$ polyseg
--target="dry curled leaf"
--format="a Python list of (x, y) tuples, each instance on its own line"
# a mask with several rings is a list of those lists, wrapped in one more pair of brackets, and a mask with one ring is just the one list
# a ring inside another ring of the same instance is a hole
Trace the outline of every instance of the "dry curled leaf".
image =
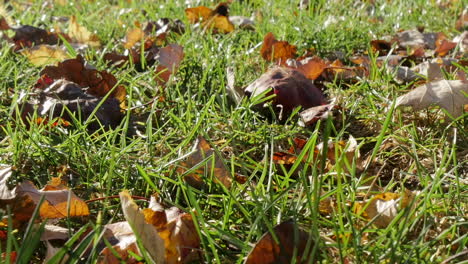
[(273, 228), (274, 236), (269, 232), (266, 232), (256, 244), (245, 260), (244, 264), (255, 264), (260, 263), (264, 264), (285, 263), (311, 263), (313, 257), (311, 254), (315, 243), (313, 240), (307, 248), (308, 241), (312, 239), (310, 235), (300, 227), (292, 221), (286, 221)]
[(79, 55), (73, 59), (69, 59), (59, 63), (57, 66), (47, 66), (40, 72), (41, 76), (45, 75), (54, 80), (64, 79), (73, 82), (86, 89), (86, 93), (99, 97), (106, 96), (114, 87), (114, 89), (109, 96), (118, 99), (124, 105), (126, 97), (126, 91), (124, 86), (118, 84), (118, 82), (114, 75), (106, 71), (99, 71), (88, 65), (81, 55)]
[(418, 87), (406, 94), (397, 98), (395, 107), (404, 106), (410, 106), (415, 110), (420, 110), (428, 107), (434, 104), (443, 108), (454, 117), (458, 117), (463, 113), (464, 105), (468, 104), (468, 82), (460, 80), (440, 80), (428, 83)]
[[(89, 117), (93, 116), (94, 120), (88, 124), (87, 128), (92, 132), (98, 130), (102, 127), (106, 129), (118, 127), (123, 117), (118, 99), (110, 97), (102, 102), (102, 98), (85, 93), (85, 89), (75, 83), (62, 79), (54, 81), (46, 76), (42, 76), (41, 81), (45, 78), (45, 82), (52, 82), (44, 89), (36, 89), (37, 95), (30, 99), (30, 101), (24, 104), (22, 108), (21, 117), (27, 126), (32, 122), (36, 122), (43, 125), (50, 123), (50, 120), (53, 120), (52, 126), (60, 125), (67, 126), (73, 123), (75, 119), (81, 118), (81, 121), (86, 121)], [(36, 112), (38, 120), (29, 120), (30, 116), (34, 116)]]
[(260, 53), (263, 58), (268, 61), (272, 61), (277, 63), (281, 65), (285, 63), (288, 59), (295, 58), (297, 50), (296, 46), (290, 44), (286, 41), (278, 41), (273, 34), (270, 32), (265, 35), (261, 49)]
[(372, 220), (373, 224), (380, 228), (384, 228), (388, 226), (402, 209), (406, 208), (412, 204), (416, 194), (410, 191), (405, 189), (403, 194), (393, 193), (384, 193), (378, 194), (374, 196), (368, 201), (356, 203), (354, 207), (354, 211), (359, 215), (369, 220)]
[(176, 207), (165, 209), (157, 202), (154, 196), (152, 196), (150, 202), (149, 208), (143, 210), (146, 221), (155, 227), (161, 237), (163, 238), (166, 252), (166, 263), (188, 263), (199, 258), (200, 239), (196, 230), (192, 217), (189, 213), (186, 213)]
[(143, 246), (150, 256), (152, 260), (156, 263), (165, 263), (165, 250), (164, 241), (153, 226), (146, 222), (144, 214), (140, 210), (127, 191), (124, 191), (119, 194), (120, 196), (122, 208), (126, 221), (127, 220), (133, 231), (141, 242)]
[[(209, 158), (205, 165), (184, 176), (185, 181), (192, 186), (196, 188), (202, 188), (206, 185), (205, 180), (206, 175), (210, 175), (213, 171), (214, 182), (222, 184), (227, 188), (231, 188), (233, 177), (224, 164), (222, 160), (214, 150), (210, 146), (208, 142), (204, 138), (200, 136), (197, 140), (195, 151), (183, 162), (178, 166), (177, 171), (180, 174), (185, 174), (186, 171), (197, 165), (207, 158)], [(234, 179), (242, 183), (242, 176), (235, 176)]]
[(101, 46), (100, 40), (98, 36), (97, 35), (92, 33), (86, 28), (85, 27), (78, 24), (75, 16), (71, 16), (70, 21), (68, 34), (72, 38), (72, 42), (84, 44), (91, 46), (89, 47), (97, 48)]
[(14, 199), (10, 196), (4, 198), (11, 198), (6, 200), (0, 198), (0, 205), (3, 206), (9, 205), (12, 209), (13, 220), (16, 225), (20, 225), (29, 221), (42, 196), (44, 196), (44, 200), (39, 209), (39, 217), (42, 219), (57, 219), (68, 217), (85, 216), (89, 215), (88, 205), (64, 185), (55, 186), (51, 185), (46, 185), (43, 189), (39, 190), (35, 187), (33, 183), (29, 181), (25, 181), (16, 186)]

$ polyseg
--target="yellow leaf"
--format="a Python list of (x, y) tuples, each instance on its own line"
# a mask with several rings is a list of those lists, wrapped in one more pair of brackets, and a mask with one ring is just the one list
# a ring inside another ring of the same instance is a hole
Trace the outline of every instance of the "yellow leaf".
[(89, 30), (82, 26), (77, 23), (76, 18), (75, 16), (71, 16), (71, 18), (69, 26), (69, 36), (75, 41), (79, 43), (87, 44), (91, 47), (96, 48), (101, 46), (99, 38), (96, 34), (91, 33)]
[(57, 46), (48, 45), (42, 44), (44, 45), (39, 45), (31, 48), (27, 48), (20, 51), (22, 55), (24, 55), (33, 65), (38, 66), (42, 66), (50, 64), (56, 64), (57, 62), (65, 60), (70, 58), (66, 52), (61, 48)]

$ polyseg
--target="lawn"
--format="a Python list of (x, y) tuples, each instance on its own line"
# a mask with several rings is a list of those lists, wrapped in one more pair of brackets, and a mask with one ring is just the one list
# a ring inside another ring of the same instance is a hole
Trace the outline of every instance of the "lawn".
[[(0, 8), (2, 41), (0, 45), (0, 243), (1, 262), (36, 263), (252, 263), (468, 263), (468, 134), (467, 33), (462, 41), (455, 40), (467, 29), (466, 3), (462, 1), (298, 1), (233, 0), (197, 22), (199, 11), (185, 10), (203, 5), (214, 10), (220, 2), (206, 1), (66, 1), (4, 1)], [(323, 96), (315, 106), (323, 105), (325, 114), (303, 121), (303, 111), (310, 106), (299, 91), (303, 85), (269, 93), (271, 85), (262, 93), (243, 90), (264, 74), (276, 69), (302, 76), (292, 65), (309, 56), (317, 63), (304, 81)], [(407, 108), (400, 98), (419, 87), (435, 84), (461, 87), (457, 95), (453, 89), (443, 101), (426, 107), (422, 101)], [(424, 42), (419, 46), (402, 44), (405, 32), (436, 37), (434, 48)], [(398, 75), (398, 69), (413, 70), (424, 63), (438, 69), (417, 72), (414, 78)], [(240, 26), (228, 24), (225, 10), (228, 5), (229, 17), (242, 16), (252, 24)], [(20, 27), (27, 24), (47, 31), (43, 36)], [(276, 39), (268, 51), (267, 36), (270, 31)], [(44, 54), (37, 50), (40, 44), (50, 44)], [(35, 55), (46, 59), (46, 63), (30, 60)]]

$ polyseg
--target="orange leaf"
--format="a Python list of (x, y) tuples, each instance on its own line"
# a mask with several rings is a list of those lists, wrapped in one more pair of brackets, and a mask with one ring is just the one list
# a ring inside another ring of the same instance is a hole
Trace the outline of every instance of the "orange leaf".
[(314, 57), (310, 59), (309, 59), (303, 64), (301, 63), (296, 69), (300, 72), (304, 74), (308, 79), (313, 80), (317, 79), (327, 67), (327, 65), (324, 60), (318, 57)]
[(265, 35), (264, 39), (263, 44), (260, 51), (261, 55), (265, 60), (270, 61), (278, 62), (280, 64), (285, 63), (287, 59), (296, 57), (297, 50), (296, 46), (290, 44), (286, 41), (280, 41), (276, 40), (274, 35), (270, 32)]
[(212, 29), (216, 32), (221, 33), (229, 33), (235, 30), (234, 26), (231, 22), (228, 17), (228, 3), (221, 3), (213, 10), (205, 6), (201, 6), (192, 8), (187, 8), (185, 11), (187, 17), (190, 22), (193, 23), (201, 22), (204, 28)]
[(310, 237), (306, 232), (291, 221), (287, 221), (280, 224), (273, 228), (273, 231), (277, 240), (273, 236), (271, 233), (267, 232), (262, 237), (256, 244), (245, 260), (244, 264), (254, 264), (261, 263), (265, 264), (282, 263), (293, 263), (311, 263), (311, 255), (303, 256), (304, 252), (312, 252), (312, 248), (314, 247), (314, 243), (312, 241), (310, 248), (306, 251), (306, 247)]

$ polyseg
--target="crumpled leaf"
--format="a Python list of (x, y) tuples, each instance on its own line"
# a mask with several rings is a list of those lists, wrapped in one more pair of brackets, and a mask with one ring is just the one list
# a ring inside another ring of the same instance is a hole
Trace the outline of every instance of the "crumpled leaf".
[(336, 106), (335, 102), (331, 102), (331, 103), (313, 107), (306, 109), (303, 111), (299, 113), (300, 119), (298, 124), (304, 127), (313, 124), (319, 120), (325, 120), (330, 116), (332, 116), (332, 111)]
[(384, 228), (388, 226), (393, 220), (399, 212), (401, 210), (409, 206), (413, 201), (416, 195), (416, 194), (406, 189), (402, 194), (394, 193), (384, 193), (378, 194), (374, 196), (368, 201), (360, 202), (355, 204), (354, 210), (356, 214), (360, 215), (369, 220), (372, 220), (374, 225), (380, 228)]
[(50, 45), (42, 44), (29, 48), (21, 49), (20, 53), (26, 57), (33, 65), (38, 66), (42, 66), (59, 62), (70, 58), (66, 51), (61, 47), (54, 45), (55, 46)]
[(461, 31), (467, 28), (468, 26), (468, 8), (464, 9), (462, 13), (461, 13), (459, 18), (456, 22), (455, 27), (458, 31)]
[(318, 106), (325, 102), (321, 91), (308, 79), (300, 72), (293, 69), (282, 67), (275, 67), (265, 73), (244, 89), (247, 94), (252, 97), (257, 96), (268, 90), (266, 96), (274, 94), (277, 96), (271, 100), (274, 106), (281, 105), (284, 112), (290, 112), (296, 107), (301, 106), (305, 109), (316, 106)]
[[(273, 228), (273, 232), (278, 240), (276, 241), (270, 232), (266, 232), (256, 244), (245, 260), (244, 264), (255, 264), (260, 263), (264, 264), (285, 263), (307, 263), (311, 263), (312, 259), (311, 253), (315, 242), (310, 243), (310, 247), (306, 249), (308, 241), (312, 238), (308, 233), (292, 221), (286, 221)], [(309, 255), (304, 255), (307, 251)]]
[[(211, 157), (215, 159), (213, 168), (213, 163), (211, 159), (208, 160), (205, 165), (184, 176), (184, 180), (190, 185), (199, 189), (203, 188), (206, 184), (204, 179), (205, 175), (210, 175), (212, 170), (215, 182), (222, 184), (229, 189), (232, 184), (233, 178), (231, 174), (224, 164), (222, 160), (210, 146), (208, 142), (203, 137), (199, 136), (195, 147), (196, 151), (192, 154), (184, 161), (176, 169), (179, 174), (184, 174), (189, 169), (196, 166), (206, 158)], [(235, 174), (234, 179), (241, 183), (245, 182), (244, 178)]]
[(122, 206), (122, 210), (126, 219), (131, 227), (133, 231), (139, 238), (143, 246), (150, 256), (155, 263), (165, 263), (165, 252), (164, 241), (153, 226), (145, 221), (145, 217), (131, 197), (127, 190), (119, 193), (120, 197)]
[[(29, 222), (35, 208), (38, 204), (41, 196), (44, 195), (45, 198), (39, 209), (39, 216), (43, 219), (59, 219), (68, 217), (85, 216), (89, 215), (88, 205), (64, 185), (54, 185), (48, 184), (43, 189), (39, 190), (35, 187), (33, 183), (29, 181), (25, 181), (15, 187), (15, 198), (6, 200), (2, 199), (0, 201), (0, 206), (10, 205), (12, 209), (13, 219), (15, 225), (20, 225), (24, 223)], [(67, 202), (70, 195), (70, 203)]]
[[(91, 131), (96, 131), (102, 127), (106, 128), (114, 128), (119, 125), (123, 117), (117, 98), (110, 97), (101, 103), (102, 98), (85, 93), (86, 90), (77, 84), (63, 79), (59, 79), (51, 84), (45, 89), (36, 89), (38, 96), (34, 99), (24, 105), (22, 115), (23, 120), (27, 125), (30, 121), (26, 118), (33, 115), (35, 110), (40, 119), (54, 119), (59, 117), (66, 122), (59, 122), (67, 125), (71, 124), (74, 120), (72, 116), (80, 117), (83, 122), (94, 113), (95, 121), (89, 123), (87, 128)], [(39, 122), (44, 124), (44, 121)], [(95, 109), (99, 106), (98, 110)]]
[(90, 66), (80, 54), (76, 58), (63, 61), (56, 66), (47, 66), (40, 72), (41, 76), (46, 75), (53, 80), (64, 79), (73, 82), (86, 89), (86, 93), (99, 97), (104, 97), (113, 87), (118, 86), (111, 92), (110, 96), (117, 99), (122, 103), (124, 103), (126, 95), (126, 91), (124, 85), (117, 85), (118, 81), (112, 74), (106, 71), (100, 71)]
[(163, 238), (166, 252), (166, 263), (188, 263), (199, 258), (199, 254), (198, 250), (200, 246), (200, 240), (191, 216), (189, 213), (186, 213), (176, 207), (165, 209), (157, 202), (154, 196), (152, 196), (150, 201), (149, 208), (143, 210), (146, 221), (154, 226), (162, 238)]
[(191, 23), (196, 23), (200, 22), (204, 28), (212, 29), (215, 33), (229, 33), (235, 30), (234, 26), (229, 19), (229, 8), (227, 3), (221, 3), (213, 10), (205, 6), (201, 6), (192, 8), (187, 8), (185, 11), (186, 16)]
[(460, 80), (440, 80), (438, 81), (434, 81), (420, 86), (406, 94), (397, 98), (395, 107), (406, 106), (410, 106), (417, 111), (428, 107), (434, 104), (443, 108), (454, 117), (460, 116), (463, 112), (463, 108), (465, 104), (468, 104), (468, 98), (466, 94), (468, 94), (468, 82)]
[(86, 28), (85, 27), (78, 24), (75, 16), (71, 16), (70, 21), (68, 33), (71, 38), (72, 38), (72, 42), (75, 42), (89, 45), (90, 47), (97, 48), (101, 46), (100, 40), (98, 36), (97, 35), (92, 33)]
[(287, 60), (296, 57), (297, 50), (296, 46), (290, 44), (286, 41), (278, 41), (273, 34), (270, 32), (265, 35), (261, 49), (260, 53), (263, 58), (268, 61), (272, 61), (277, 63), (281, 65), (282, 64), (286, 63)]

